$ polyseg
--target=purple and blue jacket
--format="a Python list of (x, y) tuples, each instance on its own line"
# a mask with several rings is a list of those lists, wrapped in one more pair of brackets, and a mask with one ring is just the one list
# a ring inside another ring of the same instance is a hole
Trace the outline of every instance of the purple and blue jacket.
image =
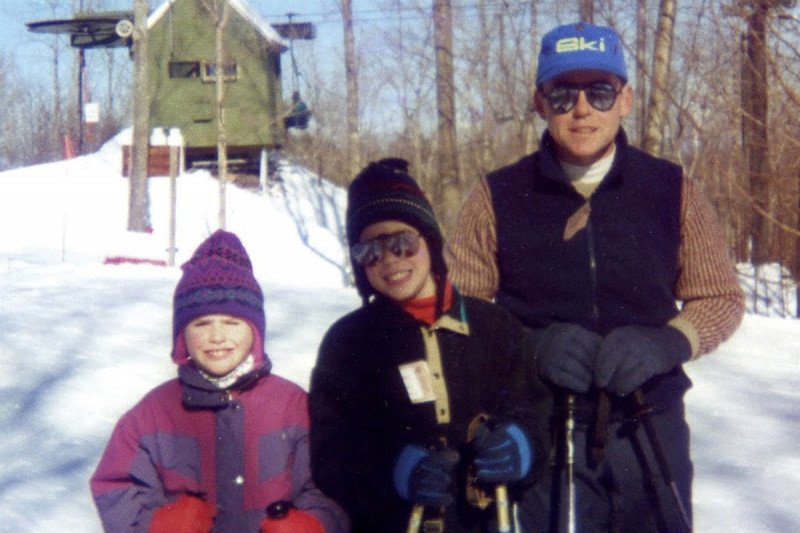
[(339, 506), (321, 493), (312, 482), (309, 466), (307, 395), (299, 386), (269, 372), (271, 364), (265, 355), (257, 368), (238, 379), (232, 387), (221, 390), (204, 378), (191, 364), (179, 365), (179, 377), (156, 387), (119, 420), (90, 483), (93, 496), (105, 530), (112, 532), (146, 532), (157, 509), (185, 493), (200, 497), (217, 507), (213, 532), (258, 532), (269, 504), (279, 500), (290, 500), (299, 509), (314, 515), (324, 525), (326, 533), (344, 533), (349, 531), (349, 519)]

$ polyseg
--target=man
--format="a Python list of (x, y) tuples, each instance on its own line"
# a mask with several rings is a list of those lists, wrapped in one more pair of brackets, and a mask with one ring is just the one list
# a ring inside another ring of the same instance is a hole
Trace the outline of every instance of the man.
[[(564, 430), (551, 476), (536, 486), (530, 498), (545, 507), (540, 530), (555, 530), (570, 521), (580, 531), (684, 531), (691, 528), (691, 463), (683, 397), (691, 384), (681, 365), (713, 350), (734, 332), (743, 317), (744, 300), (719, 222), (696, 184), (682, 174), (682, 168), (629, 146), (621, 122), (632, 110), (633, 98), (619, 36), (612, 29), (588, 24), (572, 24), (556, 28), (542, 38), (533, 108), (548, 123), (538, 152), (491, 173), (471, 191), (463, 207), (447, 254), (455, 283), (464, 293), (494, 300), (508, 308), (531, 329), (533, 354), (539, 374), (552, 385), (558, 399), (551, 419), (554, 432), (564, 428), (568, 412), (575, 423), (570, 432), (574, 465), (566, 469)], [(669, 478), (663, 479), (656, 455), (667, 461)], [(643, 428), (652, 423), (656, 445)], [(575, 491), (571, 506), (568, 489)]]

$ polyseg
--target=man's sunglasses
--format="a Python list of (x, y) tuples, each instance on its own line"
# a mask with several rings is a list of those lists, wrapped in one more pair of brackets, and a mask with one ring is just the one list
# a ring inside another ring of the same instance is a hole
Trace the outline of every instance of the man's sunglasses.
[(610, 83), (603, 81), (599, 81), (586, 84), (561, 84), (557, 85), (543, 95), (549, 106), (552, 111), (557, 114), (561, 114), (566, 113), (573, 109), (577, 102), (580, 91), (584, 91), (588, 103), (595, 109), (602, 112), (608, 111), (612, 108), (621, 89), (617, 89)]
[(389, 234), (383, 234), (371, 239), (356, 244), (351, 247), (351, 256), (356, 262), (365, 267), (371, 267), (377, 264), (384, 256), (387, 250), (397, 257), (406, 258), (413, 256), (419, 251), (420, 245), (420, 235), (414, 233), (410, 231), (400, 231), (400, 232)]

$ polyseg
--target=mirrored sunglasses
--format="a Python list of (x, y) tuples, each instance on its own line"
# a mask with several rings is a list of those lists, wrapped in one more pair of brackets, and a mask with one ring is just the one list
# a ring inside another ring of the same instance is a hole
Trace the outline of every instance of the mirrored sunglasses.
[(365, 267), (371, 267), (377, 264), (384, 256), (387, 250), (397, 257), (406, 258), (413, 256), (419, 251), (420, 245), (420, 235), (414, 233), (409, 231), (403, 231), (395, 233), (380, 235), (374, 238), (355, 244), (351, 249), (351, 256), (357, 263)]
[(583, 91), (589, 104), (595, 109), (602, 112), (608, 111), (612, 108), (621, 89), (617, 89), (610, 83), (601, 81), (584, 84), (558, 84), (545, 94), (544, 92), (544, 97), (552, 111), (557, 114), (561, 114), (566, 113), (573, 109), (577, 102), (580, 92)]

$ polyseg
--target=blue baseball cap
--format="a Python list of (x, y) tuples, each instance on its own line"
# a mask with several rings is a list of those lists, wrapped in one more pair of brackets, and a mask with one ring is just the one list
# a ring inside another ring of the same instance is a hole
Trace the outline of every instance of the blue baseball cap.
[(555, 28), (543, 36), (538, 61), (536, 84), (538, 86), (565, 73), (580, 70), (597, 70), (611, 73), (627, 81), (627, 71), (622, 44), (616, 32), (612, 28), (583, 23), (575, 23)]

